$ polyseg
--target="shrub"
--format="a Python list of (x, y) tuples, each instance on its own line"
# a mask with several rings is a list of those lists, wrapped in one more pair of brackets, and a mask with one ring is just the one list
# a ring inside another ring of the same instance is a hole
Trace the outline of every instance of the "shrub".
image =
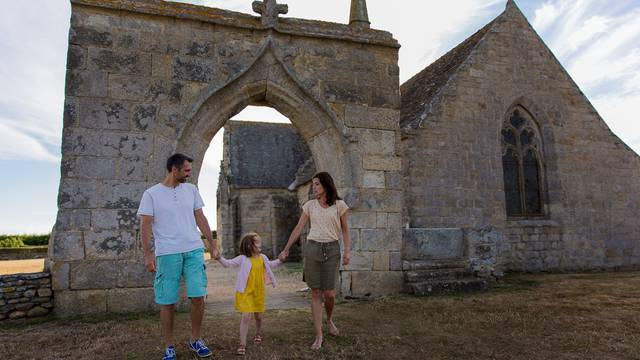
[(27, 235), (22, 239), (23, 243), (27, 246), (41, 246), (48, 245), (48, 243), (50, 235), (48, 234), (45, 234), (41, 235)]
[(0, 239), (0, 247), (11, 248), (17, 248), (25, 246), (22, 240), (22, 239), (15, 237), (7, 237), (9, 238)]

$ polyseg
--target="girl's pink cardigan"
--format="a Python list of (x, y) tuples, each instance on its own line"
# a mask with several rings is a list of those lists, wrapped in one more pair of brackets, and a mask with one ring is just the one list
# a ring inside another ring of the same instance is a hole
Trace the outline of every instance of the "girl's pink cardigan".
[[(239, 267), (237, 277), (235, 290), (241, 293), (244, 293), (252, 265), (249, 257), (241, 255), (229, 260), (221, 256), (218, 261), (225, 267)], [(270, 261), (266, 255), (260, 254), (262, 256), (264, 265), (266, 270), (265, 273), (265, 284), (271, 284), (274, 288), (277, 284), (276, 279), (271, 269), (277, 267), (282, 262), (278, 259)]]

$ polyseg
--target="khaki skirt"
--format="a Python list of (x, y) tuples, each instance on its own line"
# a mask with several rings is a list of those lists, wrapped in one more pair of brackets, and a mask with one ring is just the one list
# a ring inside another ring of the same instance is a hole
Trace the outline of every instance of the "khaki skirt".
[(340, 261), (340, 248), (339, 241), (334, 241), (326, 243), (317, 242), (312, 240), (307, 240), (303, 248), (304, 266), (304, 280), (310, 289), (331, 290), (335, 289), (339, 271)]

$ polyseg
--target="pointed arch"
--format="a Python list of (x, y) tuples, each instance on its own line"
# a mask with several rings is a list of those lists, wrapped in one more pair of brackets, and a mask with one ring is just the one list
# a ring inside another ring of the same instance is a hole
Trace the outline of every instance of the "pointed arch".
[[(178, 137), (176, 149), (189, 154), (196, 159), (202, 159), (212, 139), (228, 120), (249, 105), (271, 106), (288, 118), (308, 144), (318, 170), (330, 172), (334, 176), (337, 186), (343, 188), (352, 188), (351, 166), (344, 155), (349, 135), (348, 130), (338, 121), (336, 116), (324, 102), (320, 100), (303, 85), (294, 72), (280, 57), (274, 40), (269, 38), (261, 47), (254, 61), (243, 71), (223, 86), (205, 88), (186, 115), (186, 123)], [(194, 179), (199, 174), (201, 161), (194, 165)]]
[(547, 215), (546, 204), (547, 203), (544, 159), (543, 137), (540, 130), (539, 123), (535, 118), (520, 102), (513, 104), (507, 112), (501, 128), (501, 139), (503, 174), (503, 183), (505, 195), (505, 208), (508, 218), (539, 218)]

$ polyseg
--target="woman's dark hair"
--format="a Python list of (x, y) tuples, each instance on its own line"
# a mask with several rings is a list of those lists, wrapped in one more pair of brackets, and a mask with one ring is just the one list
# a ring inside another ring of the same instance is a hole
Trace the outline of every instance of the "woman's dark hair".
[(317, 178), (324, 189), (327, 203), (330, 206), (334, 205), (337, 200), (341, 200), (337, 193), (336, 187), (333, 179), (328, 172), (321, 172), (314, 175), (312, 179)]
[(243, 236), (240, 242), (239, 250), (240, 254), (250, 257), (254, 255), (253, 254), (257, 247), (255, 245), (255, 240), (258, 235), (257, 233), (253, 232), (249, 232)]
[(172, 155), (167, 159), (166, 166), (167, 172), (171, 172), (173, 167), (180, 169), (184, 166), (184, 162), (187, 161), (192, 164), (193, 160), (193, 159), (183, 154), (177, 153), (176, 153)]

